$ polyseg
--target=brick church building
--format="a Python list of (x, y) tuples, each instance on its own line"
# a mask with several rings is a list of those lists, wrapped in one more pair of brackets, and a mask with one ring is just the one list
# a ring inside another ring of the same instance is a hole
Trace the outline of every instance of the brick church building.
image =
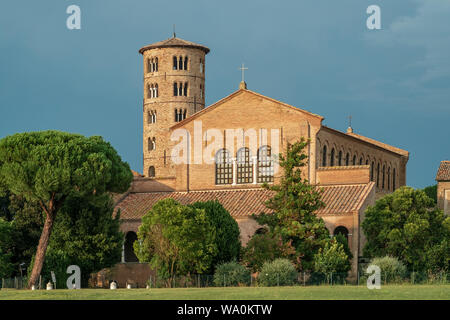
[(355, 133), (351, 127), (342, 132), (323, 125), (323, 117), (300, 108), (281, 102), (248, 89), (243, 80), (237, 90), (208, 107), (205, 106), (205, 86), (206, 56), (210, 50), (204, 46), (175, 37), (143, 47), (139, 51), (143, 58), (144, 77), (143, 118), (143, 174), (134, 172), (134, 180), (128, 193), (115, 196), (116, 208), (121, 210), (122, 230), (126, 236), (122, 260), (115, 268), (133, 274), (139, 273), (140, 267), (132, 249), (132, 244), (137, 238), (136, 233), (143, 217), (159, 199), (172, 198), (184, 204), (217, 199), (237, 221), (241, 232), (241, 241), (245, 245), (253, 234), (261, 227), (249, 215), (268, 212), (263, 203), (271, 196), (271, 192), (261, 188), (262, 182), (277, 183), (282, 175), (273, 156), (285, 150), (287, 144), (297, 141), (302, 137), (311, 140), (307, 151), (308, 163), (302, 171), (306, 178), (313, 184), (323, 187), (323, 200), (327, 206), (315, 213), (324, 219), (330, 234), (344, 233), (353, 253), (352, 274), (355, 275), (365, 239), (360, 227), (366, 207), (373, 204), (376, 198), (406, 184), (406, 169), (409, 153), (403, 150)]

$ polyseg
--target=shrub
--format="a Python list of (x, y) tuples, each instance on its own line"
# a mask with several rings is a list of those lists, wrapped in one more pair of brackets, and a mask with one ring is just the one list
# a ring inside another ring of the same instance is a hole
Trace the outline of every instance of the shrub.
[(371, 260), (371, 264), (380, 267), (381, 271), (381, 280), (385, 282), (389, 282), (398, 281), (402, 280), (406, 275), (406, 270), (407, 272), (405, 265), (401, 261), (394, 257), (388, 256), (383, 257), (378, 257)]
[(260, 285), (265, 286), (274, 286), (281, 285), (279, 286), (293, 285), (297, 278), (297, 273), (294, 265), (287, 259), (281, 259), (281, 258), (273, 261), (264, 263), (258, 278)]
[(217, 286), (241, 286), (250, 284), (250, 271), (243, 266), (235, 262), (227, 262), (229, 263), (224, 263), (217, 265), (215, 274), (214, 275), (214, 284)]
[(351, 268), (349, 259), (342, 244), (336, 240), (333, 239), (326, 243), (324, 249), (320, 248), (318, 252), (314, 257), (314, 271), (324, 273), (329, 273), (333, 272), (338, 273), (347, 273)]
[(254, 234), (243, 250), (242, 262), (249, 268), (254, 272), (260, 271), (265, 261), (272, 261), (278, 258), (282, 258), (282, 249), (280, 246), (280, 240), (272, 236), (267, 233), (261, 234)]

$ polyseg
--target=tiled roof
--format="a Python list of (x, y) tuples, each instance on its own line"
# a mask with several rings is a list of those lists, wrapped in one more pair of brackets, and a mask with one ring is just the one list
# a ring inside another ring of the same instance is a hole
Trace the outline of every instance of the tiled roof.
[(367, 184), (345, 185), (331, 185), (323, 187), (324, 191), (322, 197), (322, 201), (327, 205), (323, 208), (318, 210), (316, 213), (320, 215), (347, 213), (358, 211), (361, 207), (370, 192), (374, 187), (374, 181)]
[(182, 47), (195, 48), (203, 50), (206, 54), (210, 51), (210, 49), (202, 45), (198, 44), (178, 38), (174, 37), (173, 37), (166, 40), (161, 41), (142, 47), (138, 52), (142, 54), (145, 51), (151, 49), (157, 48), (176, 47)]
[(441, 161), (440, 166), (437, 173), (436, 178), (436, 180), (441, 181), (450, 181), (450, 161)]
[(137, 172), (133, 170), (131, 170), (134, 177), (143, 177), (143, 175), (138, 172)]
[[(121, 209), (121, 219), (130, 220), (142, 218), (152, 207), (158, 201), (167, 198), (171, 198), (183, 204), (189, 204), (198, 201), (218, 200), (230, 213), (234, 217), (238, 218), (254, 214), (267, 213), (271, 211), (265, 207), (265, 202), (273, 196), (273, 192), (262, 188), (256, 189), (220, 190), (177, 192), (131, 193), (118, 204), (115, 209)], [(367, 184), (328, 186), (323, 187), (324, 191), (322, 199), (327, 205), (325, 209), (320, 209), (317, 213), (321, 215), (351, 213), (357, 211), (361, 206), (374, 185), (373, 182)]]

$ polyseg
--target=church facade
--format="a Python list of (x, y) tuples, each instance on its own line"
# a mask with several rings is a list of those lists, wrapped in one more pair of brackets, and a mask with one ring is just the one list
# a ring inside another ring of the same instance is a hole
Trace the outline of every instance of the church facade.
[(352, 275), (356, 273), (365, 239), (360, 226), (367, 206), (374, 204), (376, 198), (406, 184), (406, 167), (409, 156), (408, 152), (355, 133), (351, 127), (342, 132), (323, 125), (324, 117), (265, 96), (248, 89), (245, 82), (241, 82), (237, 91), (205, 108), (205, 58), (210, 50), (204, 46), (175, 37), (143, 47), (139, 51), (143, 57), (144, 80), (143, 115), (143, 174), (136, 173), (130, 190), (125, 194), (115, 196), (116, 206), (121, 212), (122, 230), (126, 235), (122, 263), (137, 262), (131, 247), (142, 218), (158, 200), (170, 197), (184, 204), (215, 199), (222, 203), (238, 223), (241, 231), (241, 240), (244, 246), (253, 234), (262, 227), (249, 216), (267, 211), (263, 203), (272, 196), (271, 192), (261, 187), (262, 182), (277, 183), (282, 175), (274, 156), (283, 152), (288, 144), (304, 138), (310, 141), (307, 151), (308, 162), (301, 172), (311, 183), (324, 189), (322, 199), (327, 206), (315, 213), (323, 218), (331, 235), (342, 233), (346, 236), (353, 254)]

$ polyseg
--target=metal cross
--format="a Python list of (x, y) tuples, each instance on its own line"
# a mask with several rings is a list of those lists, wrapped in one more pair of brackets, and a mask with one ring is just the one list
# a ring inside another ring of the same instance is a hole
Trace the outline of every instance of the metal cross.
[(238, 69), (242, 71), (242, 82), (244, 82), (245, 70), (248, 70), (248, 68), (244, 67), (244, 63), (242, 63), (242, 66)]
[(351, 124), (352, 120), (352, 116), (351, 115), (347, 118), (349, 118), (349, 127), (351, 127), (352, 123)]

